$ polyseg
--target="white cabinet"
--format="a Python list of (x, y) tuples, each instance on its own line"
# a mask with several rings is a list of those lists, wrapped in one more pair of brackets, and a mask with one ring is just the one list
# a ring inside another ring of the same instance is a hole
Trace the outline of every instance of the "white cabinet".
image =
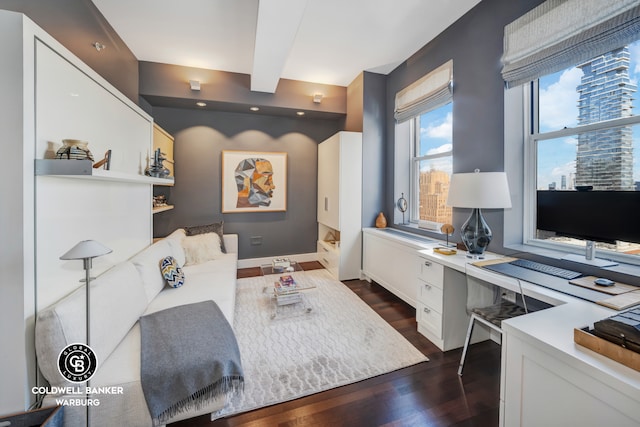
[(417, 258), (417, 293), (416, 318), (418, 325), (418, 331), (444, 351), (461, 347), (464, 343), (469, 317), (466, 311), (467, 287), (465, 274), (436, 262), (432, 258), (422, 255)]
[[(588, 427), (605, 426), (628, 427), (640, 425), (640, 395), (637, 390), (639, 373), (621, 365), (612, 370), (588, 365), (557, 350), (535, 340), (522, 337), (507, 331), (503, 339), (502, 348), (501, 399), (501, 426), (583, 426)], [(585, 357), (590, 357), (590, 351), (584, 349)], [(615, 378), (619, 372), (623, 373), (622, 379)], [(607, 358), (600, 359), (608, 362)]]
[(399, 241), (386, 238), (374, 230), (365, 229), (363, 236), (364, 241), (363, 272), (366, 277), (373, 280), (415, 308), (416, 302), (417, 249), (412, 246), (408, 246)]
[(361, 255), (362, 177), (362, 134), (355, 132), (340, 132), (318, 145), (318, 194), (317, 209), (318, 231), (318, 259), (339, 281), (360, 278)]
[[(112, 253), (94, 260), (92, 274), (97, 275), (146, 247), (152, 240), (150, 205), (153, 180), (143, 176), (152, 144), (152, 118), (22, 14), (0, 10), (0, 94), (0, 139), (5, 144), (7, 159), (0, 170), (0, 193), (11, 208), (6, 208), (0, 216), (0, 235), (7, 244), (0, 246), (0, 267), (6, 278), (0, 292), (0, 325), (11, 325), (11, 328), (0, 328), (0, 340), (3, 344), (3, 362), (0, 368), (0, 414), (22, 411), (32, 404), (35, 397), (30, 388), (36, 385), (37, 373), (34, 345), (34, 320), (39, 310), (77, 288), (84, 273), (81, 261), (62, 261), (58, 258), (80, 240), (95, 239), (112, 249)], [(111, 171), (92, 170), (90, 175), (70, 179), (36, 174), (36, 168), (52, 157), (63, 139), (79, 139), (89, 141), (89, 148), (97, 160), (109, 149), (113, 150)]]

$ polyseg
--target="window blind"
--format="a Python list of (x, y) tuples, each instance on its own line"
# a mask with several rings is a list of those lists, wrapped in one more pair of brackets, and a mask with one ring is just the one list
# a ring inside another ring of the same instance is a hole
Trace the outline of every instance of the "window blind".
[(544, 75), (556, 72), (628, 44), (638, 39), (640, 34), (640, 0), (548, 0), (506, 26), (504, 31), (503, 78), (510, 88), (536, 79)]
[(395, 99), (395, 118), (397, 122), (402, 122), (452, 101), (453, 60), (450, 60), (397, 93)]

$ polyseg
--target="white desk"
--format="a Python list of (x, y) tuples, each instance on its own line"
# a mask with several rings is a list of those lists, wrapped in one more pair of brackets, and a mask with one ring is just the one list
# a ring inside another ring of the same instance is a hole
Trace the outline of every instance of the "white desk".
[[(573, 330), (577, 327), (592, 326), (594, 322), (613, 315), (615, 311), (581, 299), (530, 283), (522, 281), (523, 294), (548, 303), (555, 307), (505, 321), (503, 325), (501, 375), (501, 394), (500, 425), (504, 427), (521, 426), (616, 426), (640, 426), (640, 372), (634, 370), (574, 343)], [(461, 254), (446, 256), (434, 253), (432, 249), (425, 249), (418, 252), (424, 257), (459, 271), (464, 271), (466, 275), (519, 293), (517, 280), (471, 265), (472, 261)], [(498, 257), (488, 253), (488, 258)]]
[[(615, 311), (596, 304), (525, 281), (521, 281), (524, 295), (551, 304), (551, 308), (508, 320), (503, 323), (501, 380), (501, 395), (500, 425), (504, 427), (521, 426), (611, 426), (640, 426), (640, 372), (634, 370), (574, 343), (573, 329), (592, 325), (595, 321), (614, 315)], [(364, 229), (365, 255), (362, 272), (366, 275), (368, 271), (384, 273), (388, 283), (382, 285), (395, 292), (393, 280), (404, 286), (404, 293), (411, 292), (405, 285), (413, 280), (417, 293), (406, 299), (419, 310), (416, 315), (422, 333), (444, 350), (460, 347), (460, 337), (465, 335), (468, 317), (463, 317), (466, 313), (467, 279), (471, 278), (517, 292), (519, 288), (515, 279), (470, 264), (474, 262), (461, 252), (450, 257), (433, 252), (434, 242), (419, 243), (399, 233), (384, 232), (376, 229)], [(434, 291), (432, 300), (421, 299), (420, 291), (427, 283)], [(412, 258), (416, 267), (412, 271), (410, 262), (397, 263), (398, 258)], [(431, 309), (431, 317), (422, 320), (424, 308)], [(426, 268), (425, 261), (432, 263), (437, 268)], [(499, 257), (495, 254), (486, 254), (489, 259)]]

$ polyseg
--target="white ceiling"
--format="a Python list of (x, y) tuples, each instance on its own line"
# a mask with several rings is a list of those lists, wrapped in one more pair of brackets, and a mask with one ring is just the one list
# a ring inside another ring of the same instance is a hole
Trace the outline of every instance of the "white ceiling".
[(94, 3), (139, 60), (247, 74), (251, 74), (251, 90), (263, 92), (274, 92), (279, 78), (343, 86), (347, 86), (363, 71), (387, 74), (477, 4), (481, 0), (180, 0), (93, 0)]

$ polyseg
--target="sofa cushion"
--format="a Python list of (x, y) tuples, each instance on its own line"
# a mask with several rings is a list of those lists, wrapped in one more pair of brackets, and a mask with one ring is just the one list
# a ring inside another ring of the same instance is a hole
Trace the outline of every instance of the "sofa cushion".
[(169, 242), (172, 250), (172, 254), (177, 261), (179, 265), (184, 266), (186, 258), (185, 257), (184, 250), (182, 246), (182, 239), (186, 236), (185, 229), (179, 228), (164, 238)]
[(227, 253), (225, 246), (223, 236), (223, 226), (224, 222), (222, 220), (221, 222), (203, 225), (187, 227), (184, 228), (186, 236), (193, 236), (201, 234), (211, 233), (215, 233), (219, 235), (220, 241), (221, 250), (223, 253)]
[(163, 277), (166, 282), (169, 286), (174, 288), (178, 288), (184, 285), (185, 281), (185, 277), (181, 267), (178, 264), (175, 258), (171, 256), (166, 256), (162, 261), (160, 266)]
[(135, 256), (131, 259), (141, 276), (148, 303), (165, 287), (165, 282), (160, 269), (160, 263), (165, 257), (173, 254), (171, 245), (165, 238), (150, 246)]
[[(92, 281), (90, 292), (90, 323), (91, 331), (89, 344), (97, 356), (98, 364), (107, 359), (147, 307), (146, 295), (138, 272), (132, 263), (128, 261), (115, 266)], [(36, 324), (36, 348), (40, 370), (53, 387), (64, 385), (67, 381), (59, 374), (57, 366), (57, 356), (63, 348), (72, 343), (86, 343), (86, 332), (85, 287), (83, 286), (52, 306), (40, 312)]]
[(182, 244), (186, 258), (185, 265), (194, 265), (219, 258), (224, 255), (221, 250), (220, 243), (220, 239), (217, 233), (207, 233), (193, 236), (188, 236), (182, 239)]

